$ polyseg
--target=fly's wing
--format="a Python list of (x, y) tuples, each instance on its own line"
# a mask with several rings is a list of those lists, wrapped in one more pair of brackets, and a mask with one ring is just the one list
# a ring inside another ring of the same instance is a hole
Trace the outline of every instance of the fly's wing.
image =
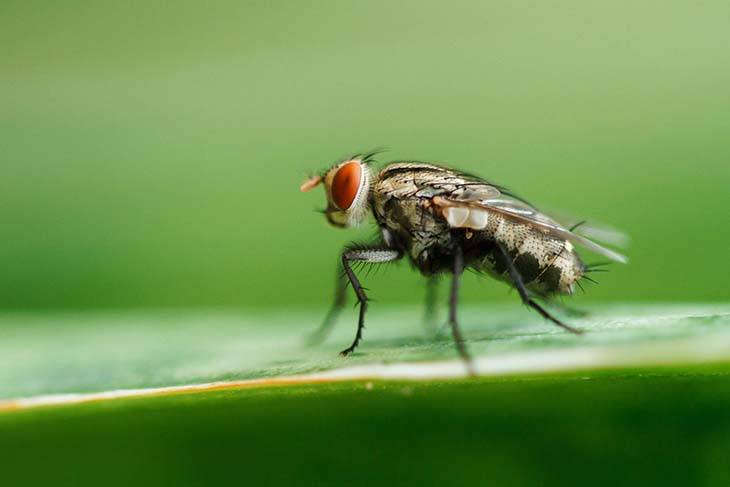
[[(440, 190), (431, 195), (434, 204), (440, 207), (450, 225), (455, 228), (485, 228), (490, 211), (513, 221), (529, 225), (541, 230), (547, 234), (572, 242), (616, 262), (628, 263), (627, 257), (570, 230), (525, 202), (505, 193), (503, 189), (484, 181), (455, 173), (450, 173), (452, 181), (455, 187), (453, 192)], [(421, 191), (435, 190), (430, 181), (424, 181), (425, 186)], [(461, 179), (462, 184), (456, 184), (457, 179)]]
[(611, 260), (621, 263), (627, 263), (629, 258), (615, 251), (601, 245), (593, 241), (582, 235), (575, 233), (564, 227), (554, 220), (526, 204), (520, 201), (516, 201), (507, 199), (497, 199), (495, 200), (484, 200), (480, 202), (480, 206), (498, 213), (508, 218), (535, 226), (543, 230), (547, 233), (566, 240), (590, 250)]
[(629, 245), (630, 237), (624, 232), (616, 228), (602, 222), (598, 222), (593, 219), (587, 221), (573, 216), (565, 212), (551, 209), (547, 212), (555, 220), (561, 222), (563, 226), (569, 229), (573, 232), (595, 241), (621, 248), (625, 248)]

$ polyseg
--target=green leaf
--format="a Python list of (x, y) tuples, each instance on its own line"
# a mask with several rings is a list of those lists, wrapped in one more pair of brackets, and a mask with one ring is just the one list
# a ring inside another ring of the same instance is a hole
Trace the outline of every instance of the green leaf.
[[(347, 346), (354, 336), (355, 313), (344, 313), (334, 334), (317, 347), (306, 346), (305, 337), (319, 325), (320, 313), (291, 311), (255, 315), (221, 311), (134, 313), (5, 314), (0, 321), (0, 399), (25, 398), (46, 395), (152, 388), (314, 374), (311, 378), (350, 379), (379, 376), (405, 379), (450, 377), (464, 375), (447, 328), (426, 329), (421, 325), (420, 310), (413, 308), (380, 309), (373, 305), (363, 343), (354, 355), (345, 359), (336, 353)], [(726, 361), (730, 343), (730, 307), (723, 305), (659, 305), (655, 306), (618, 306), (595, 308), (584, 318), (565, 318), (588, 333), (582, 336), (571, 335), (518, 306), (466, 308), (461, 315), (462, 326), (481, 375), (497, 375), (656, 365)]]
[(726, 485), (730, 480), (725, 459), (730, 446), (730, 353), (730, 313), (725, 305), (687, 306), (593, 308), (591, 316), (571, 322), (589, 331), (585, 336), (574, 337), (515, 307), (467, 309), (461, 316), (470, 347), (486, 377), (450, 381), (414, 379), (424, 369), (435, 375), (461, 367), (449, 338), (425, 339), (417, 309), (374, 310), (359, 354), (346, 360), (335, 355), (351, 339), (353, 314), (346, 314), (337, 332), (325, 343), (312, 349), (302, 345), (302, 337), (319, 321), (316, 313), (290, 312), (255, 316), (216, 312), (145, 313), (19, 314), (1, 318), (0, 390), (3, 398), (152, 387), (309, 374), (348, 377), (398, 373), (412, 380), (311, 382), (275, 387), (207, 389), (200, 393), (90, 402), (63, 407), (23, 409), (0, 414), (0, 454), (3, 485), (365, 485), (585, 485), (588, 478), (591, 485)]

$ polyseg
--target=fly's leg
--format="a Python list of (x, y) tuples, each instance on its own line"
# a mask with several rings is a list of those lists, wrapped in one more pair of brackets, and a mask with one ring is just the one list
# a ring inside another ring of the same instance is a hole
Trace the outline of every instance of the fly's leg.
[(583, 334), (583, 331), (572, 327), (562, 322), (553, 316), (531, 297), (522, 279), (509, 254), (502, 244), (498, 243), (500, 251), (505, 260), (511, 279), (521, 298), (524, 304), (536, 310), (541, 315), (563, 329), (578, 335)]
[(359, 313), (358, 324), (355, 338), (351, 345), (339, 353), (343, 356), (347, 356), (355, 350), (362, 338), (362, 331), (364, 327), (364, 319), (368, 304), (368, 298), (363, 287), (354, 272), (351, 265), (352, 262), (363, 262), (373, 264), (377, 264), (391, 262), (398, 260), (402, 257), (401, 252), (385, 247), (358, 247), (345, 250), (342, 256), (342, 265), (344, 269), (345, 275), (350, 283), (357, 298), (359, 306)]
[(473, 376), (476, 375), (473, 362), (466, 348), (462, 334), (458, 325), (457, 316), (457, 312), (458, 298), (461, 278), (464, 268), (463, 254), (461, 249), (458, 245), (454, 251), (453, 273), (449, 304), (449, 324), (451, 328), (454, 341), (459, 354), (465, 363), (467, 367), (469, 374)]
[(423, 322), (425, 331), (431, 335), (437, 334), (438, 330), (436, 322), (438, 288), (439, 280), (437, 276), (433, 275), (427, 278), (426, 285), (426, 292), (424, 306)]
[(579, 309), (568, 306), (561, 302), (556, 301), (555, 299), (551, 299), (543, 297), (541, 301), (549, 307), (555, 309), (564, 314), (570, 317), (574, 317), (579, 318), (588, 316), (589, 312)]
[(324, 320), (318, 329), (308, 337), (307, 342), (310, 345), (315, 345), (321, 343), (331, 331), (346, 301), (346, 292), (347, 280), (338, 262), (336, 274), (335, 294), (333, 302)]

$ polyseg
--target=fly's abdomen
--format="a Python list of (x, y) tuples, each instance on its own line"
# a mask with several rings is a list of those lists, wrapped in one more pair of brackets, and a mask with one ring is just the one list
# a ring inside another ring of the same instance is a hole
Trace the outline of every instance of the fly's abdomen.
[[(490, 225), (485, 231), (505, 248), (528, 289), (541, 294), (572, 293), (576, 282), (584, 275), (585, 267), (570, 242), (547, 234), (531, 226), (518, 223), (495, 214), (490, 220)], [(510, 281), (507, 265), (498, 249), (492, 249), (478, 265), (479, 269), (503, 280)]]

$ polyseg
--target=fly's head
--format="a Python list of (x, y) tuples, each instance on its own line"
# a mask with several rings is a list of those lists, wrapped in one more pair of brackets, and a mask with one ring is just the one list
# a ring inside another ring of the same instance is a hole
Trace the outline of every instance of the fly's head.
[(356, 226), (366, 219), (369, 211), (369, 194), (371, 190), (372, 173), (368, 164), (368, 157), (355, 156), (333, 166), (322, 174), (313, 177), (303, 183), (300, 189), (304, 192), (308, 191), (323, 183), (327, 200), (327, 207), (324, 212), (329, 223), (337, 227), (343, 228)]

